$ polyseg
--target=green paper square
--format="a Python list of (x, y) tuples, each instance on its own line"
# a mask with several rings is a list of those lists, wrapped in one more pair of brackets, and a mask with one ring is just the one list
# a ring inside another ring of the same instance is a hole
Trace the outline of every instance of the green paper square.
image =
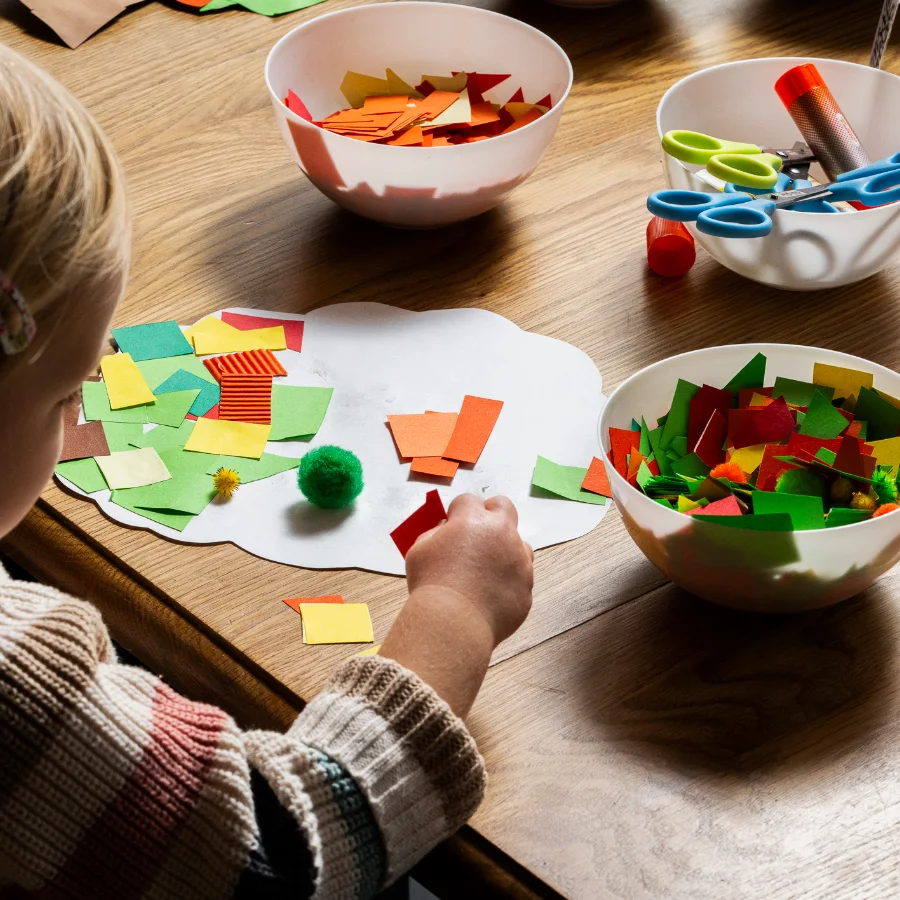
[(860, 510), (841, 507), (835, 507), (830, 510), (826, 519), (826, 528), (837, 527), (853, 524), (870, 519), (874, 511), (870, 510)]
[(648, 437), (653, 455), (657, 462), (661, 475), (671, 475), (671, 469), (669, 461), (666, 457), (665, 451), (660, 444), (662, 432), (662, 426), (656, 428), (648, 431)]
[(725, 385), (724, 390), (736, 395), (740, 390), (753, 387), (763, 387), (765, 379), (766, 358), (762, 353), (758, 353)]
[(292, 440), (312, 436), (317, 433), (322, 424), (332, 397), (333, 388), (277, 385), (272, 386), (272, 430), (269, 436), (269, 441)]
[(219, 384), (204, 365), (201, 359), (195, 356), (179, 356), (161, 359), (141, 361), (136, 364), (153, 392), (161, 384), (181, 369), (215, 385)]
[(828, 398), (817, 389), (814, 394), (807, 411), (798, 430), (798, 434), (829, 440), (838, 437), (848, 426), (848, 421), (832, 404)]
[(642, 417), (640, 428), (641, 435), (640, 439), (639, 448), (640, 453), (646, 458), (650, 457), (653, 450), (649, 437), (649, 430), (645, 419)]
[(825, 527), (824, 511), (822, 498), (806, 495), (790, 494), (766, 491), (759, 491), (754, 494), (754, 515), (786, 514), (790, 516), (795, 530), (817, 530)]
[(858, 396), (855, 411), (855, 416), (867, 422), (867, 440), (874, 441), (898, 436), (900, 429), (900, 409), (879, 395), (877, 391), (862, 387)]
[(178, 449), (162, 450), (159, 455), (172, 477), (168, 480), (145, 486), (117, 490), (115, 501), (127, 508), (161, 510), (196, 515), (203, 511), (216, 494), (212, 480), (206, 471), (209, 465), (209, 455), (195, 454)]
[(145, 447), (153, 447), (159, 452), (165, 450), (183, 448), (190, 436), (195, 426), (195, 421), (185, 419), (179, 426), (175, 427), (163, 425), (157, 425), (149, 431), (143, 433), (131, 441), (132, 446), (140, 448)]
[(153, 390), (154, 394), (159, 394), (190, 390), (198, 390), (199, 394), (188, 411), (192, 415), (202, 417), (220, 401), (220, 386), (184, 369), (179, 369)]
[(136, 507), (126, 499), (120, 496), (123, 490), (136, 490), (134, 489), (123, 489), (113, 491), (110, 498), (114, 503), (147, 519), (169, 527), (178, 531), (183, 531), (195, 516), (175, 511), (148, 509)]
[(647, 484), (654, 476), (646, 462), (642, 460), (636, 477), (636, 481), (643, 491)]
[(825, 447), (821, 447), (816, 452), (815, 456), (827, 465), (832, 466), (837, 456), (837, 454)]
[(86, 493), (94, 493), (108, 488), (107, 484), (101, 470), (94, 458), (89, 457), (84, 459), (74, 460), (59, 463), (55, 470), (56, 474), (68, 480)]
[(777, 377), (773, 389), (771, 397), (775, 398), (782, 396), (789, 405), (808, 407), (808, 406), (817, 390), (830, 400), (834, 397), (834, 388), (816, 385), (812, 383), (785, 378)]
[(685, 477), (696, 477), (705, 478), (711, 470), (698, 458), (694, 452), (680, 459), (672, 462), (671, 467), (676, 474)]
[(86, 421), (98, 420), (122, 423), (145, 423), (145, 406), (137, 406), (113, 411), (110, 406), (106, 386), (103, 382), (84, 382), (82, 386), (82, 402)]
[(119, 452), (133, 449), (133, 441), (137, 440), (143, 435), (143, 423), (129, 423), (102, 421), (102, 425), (110, 452)]
[(686, 456), (688, 451), (687, 442), (687, 437), (680, 435), (675, 437), (674, 437), (669, 448), (672, 451), (679, 457)]
[(112, 334), (121, 351), (130, 354), (134, 362), (193, 354), (194, 350), (174, 320), (113, 329)]
[(740, 530), (754, 531), (791, 532), (795, 530), (791, 516), (787, 514), (777, 514), (730, 516), (724, 516), (706, 515), (695, 513), (693, 517), (695, 520)]
[(200, 393), (197, 389), (165, 393), (158, 395), (155, 404), (145, 407), (146, 423), (164, 425), (176, 428), (184, 421), (187, 413)]
[(606, 501), (605, 497), (580, 489), (587, 472), (586, 468), (559, 465), (541, 456), (538, 456), (532, 479), (532, 485), (569, 500), (588, 503), (596, 505), (605, 505)]
[(668, 448), (672, 445), (673, 440), (678, 436), (686, 436), (688, 431), (690, 405), (693, 398), (701, 388), (699, 386), (679, 378), (663, 430), (661, 442), (663, 447)]
[(249, 483), (267, 478), (282, 472), (298, 468), (301, 462), (301, 458), (292, 458), (280, 456), (276, 454), (263, 453), (260, 459), (256, 460), (239, 457), (225, 456), (218, 457), (216, 463), (207, 467), (206, 472), (210, 475), (214, 474), (219, 468), (224, 467), (237, 471), (240, 477), (241, 484)]

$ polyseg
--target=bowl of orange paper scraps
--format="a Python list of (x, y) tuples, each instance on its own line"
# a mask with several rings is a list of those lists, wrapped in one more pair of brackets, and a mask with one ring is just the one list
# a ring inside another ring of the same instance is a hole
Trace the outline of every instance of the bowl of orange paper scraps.
[(352, 8), (317, 17), (288, 33), (273, 48), (266, 62), (266, 78), (281, 134), (294, 161), (321, 192), (347, 210), (389, 225), (412, 228), (436, 227), (471, 218), (493, 208), (533, 172), (555, 133), (572, 81), (572, 67), (565, 53), (552, 39), (521, 21), (475, 7), (429, 2), (395, 2)]
[(710, 601), (737, 608), (768, 612), (792, 612), (832, 605), (864, 590), (900, 560), (900, 512), (897, 483), (900, 460), (900, 375), (884, 367), (840, 352), (794, 345), (762, 344), (707, 348), (663, 360), (633, 375), (613, 392), (601, 416), (600, 435), (610, 487), (629, 533), (647, 557), (676, 584)]

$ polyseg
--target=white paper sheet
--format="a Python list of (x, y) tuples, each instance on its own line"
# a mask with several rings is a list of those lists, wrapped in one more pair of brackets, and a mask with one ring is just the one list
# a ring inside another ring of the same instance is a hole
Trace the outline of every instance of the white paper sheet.
[[(437, 486), (445, 506), (459, 493), (472, 492), (486, 498), (502, 492), (511, 498), (519, 510), (521, 536), (538, 549), (582, 536), (597, 525), (612, 502), (603, 507), (531, 494), (531, 476), (538, 453), (562, 464), (587, 467), (592, 457), (600, 454), (596, 427), (604, 402), (601, 375), (587, 354), (564, 342), (523, 331), (502, 316), (478, 309), (452, 309), (417, 313), (375, 303), (348, 303), (321, 308), (304, 316), (244, 309), (231, 312), (305, 320), (302, 354), (287, 350), (276, 354), (289, 373), (277, 383), (334, 387), (332, 402), (318, 435), (308, 442), (269, 442), (266, 452), (295, 457), (321, 444), (335, 444), (354, 451), (362, 461), (366, 487), (352, 510), (321, 510), (308, 503), (296, 487), (296, 470), (241, 486), (229, 503), (211, 505), (179, 533), (111, 503), (108, 490), (90, 495), (108, 516), (126, 525), (148, 529), (175, 541), (201, 544), (231, 542), (253, 554), (281, 563), (317, 569), (357, 568), (403, 575), (404, 563), (389, 533), (424, 502), (425, 492)], [(505, 401), (493, 433), (477, 465), (460, 467), (452, 483), (410, 474), (409, 464), (400, 462), (386, 420), (387, 414), (459, 410), (465, 393)], [(70, 490), (83, 493), (61, 478)]]

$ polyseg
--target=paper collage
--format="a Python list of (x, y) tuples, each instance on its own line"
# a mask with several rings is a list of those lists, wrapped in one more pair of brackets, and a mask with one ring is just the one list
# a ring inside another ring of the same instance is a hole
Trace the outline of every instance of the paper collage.
[[(576, 501), (531, 486), (538, 455), (586, 473), (593, 458), (600, 455), (595, 426), (604, 402), (600, 375), (589, 357), (569, 344), (522, 331), (503, 317), (478, 309), (410, 312), (375, 303), (350, 303), (321, 308), (303, 317), (235, 308), (184, 331), (186, 341), (195, 348), (198, 335), (228, 336), (273, 328), (290, 349), (242, 351), (211, 357), (188, 354), (118, 364), (137, 368), (156, 402), (112, 410), (103, 381), (84, 384), (84, 420), (101, 421), (110, 452), (152, 450), (172, 477), (138, 486), (109, 488), (94, 458), (62, 461), (56, 473), (70, 489), (87, 494), (114, 520), (187, 543), (231, 542), (251, 553), (278, 562), (318, 569), (355, 567), (399, 575), (404, 572), (404, 559), (391, 535), (423, 505), (430, 490), (445, 509), (457, 493), (506, 494), (518, 505), (521, 535), (536, 549), (579, 537), (596, 526), (610, 504)], [(326, 444), (341, 446), (360, 456), (366, 487), (351, 509), (321, 510), (306, 501), (297, 488), (297, 467), (306, 450)], [(222, 367), (278, 369), (283, 375), (271, 373), (271, 423), (231, 421), (217, 416), (225, 395)], [(241, 482), (229, 500), (215, 495), (212, 476), (221, 467), (235, 470)], [(401, 458), (389, 421), (398, 423), (405, 451), (443, 454)], [(132, 353), (166, 335), (135, 332)], [(449, 476), (424, 473), (428, 469), (450, 469)], [(449, 452), (474, 462), (444, 459)], [(212, 407), (216, 388), (224, 396)]]

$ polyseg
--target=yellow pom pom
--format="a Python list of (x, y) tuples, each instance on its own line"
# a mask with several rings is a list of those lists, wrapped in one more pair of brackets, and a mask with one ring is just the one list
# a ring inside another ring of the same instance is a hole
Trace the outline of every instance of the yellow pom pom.
[(222, 467), (217, 470), (213, 476), (214, 486), (217, 492), (226, 498), (230, 498), (240, 483), (240, 477), (238, 473), (228, 468)]
[(876, 499), (868, 494), (861, 492), (854, 492), (850, 501), (850, 508), (864, 510), (874, 510), (876, 506)]

